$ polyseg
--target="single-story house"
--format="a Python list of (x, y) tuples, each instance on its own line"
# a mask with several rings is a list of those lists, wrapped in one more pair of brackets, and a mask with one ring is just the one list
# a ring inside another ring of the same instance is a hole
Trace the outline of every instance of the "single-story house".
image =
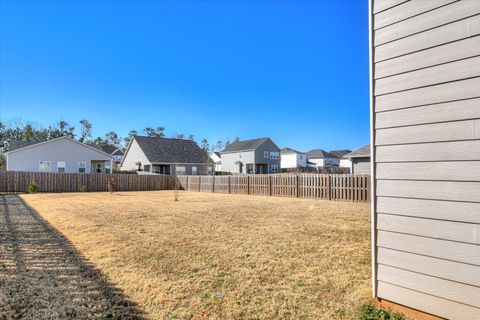
[(276, 173), (280, 171), (280, 149), (269, 137), (247, 140), (235, 142), (228, 145), (221, 153), (222, 171), (233, 173), (265, 174), (270, 173)]
[(350, 172), (353, 174), (371, 174), (371, 170), (370, 149), (370, 145), (367, 145), (357, 150), (347, 154), (344, 157), (350, 160), (351, 168)]
[(212, 152), (210, 155), (211, 160), (215, 163), (215, 172), (219, 172), (222, 171), (221, 168), (221, 156), (220, 152)]
[(7, 164), (7, 171), (49, 172), (70, 173), (111, 173), (113, 164), (113, 159), (112, 155), (93, 147), (75, 140), (66, 136), (42, 142), (24, 141), (11, 141), (9, 144), (9, 151), (5, 153)]
[(303, 168), (307, 166), (307, 155), (305, 152), (301, 152), (291, 148), (285, 147), (280, 150), (281, 164), (281, 168), (284, 169)]
[(321, 168), (329, 166), (338, 166), (339, 164), (339, 158), (336, 156), (324, 150), (320, 149), (314, 149), (307, 152), (308, 160), (309, 162), (313, 164), (313, 166), (320, 169)]
[(184, 139), (155, 137), (141, 136), (133, 136), (125, 152), (125, 154), (120, 166), (120, 171), (141, 171), (159, 174), (174, 175), (204, 175), (213, 173), (214, 164), (206, 152), (197, 145), (195, 141)]

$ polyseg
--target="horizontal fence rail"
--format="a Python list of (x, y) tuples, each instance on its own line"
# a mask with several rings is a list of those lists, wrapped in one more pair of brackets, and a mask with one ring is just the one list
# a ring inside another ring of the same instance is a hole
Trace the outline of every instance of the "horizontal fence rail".
[(133, 191), (172, 190), (180, 188), (188, 191), (270, 196), (306, 198), (345, 201), (366, 202), (370, 201), (370, 176), (366, 175), (337, 174), (280, 174), (258, 175), (206, 176), (183, 176), (149, 175), (117, 174), (58, 173), (22, 172), (0, 172), (0, 193), (20, 193), (27, 192), (30, 183), (35, 182), (39, 192), (84, 192), (109, 191), (109, 181), (113, 181), (116, 191)]
[(108, 191), (108, 183), (112, 180), (115, 186), (115, 191), (138, 191), (161, 190), (170, 190), (175, 189), (175, 177), (162, 175), (145, 175), (123, 174), (100, 174), (78, 173), (55, 173), (33, 172), (12, 172), (0, 172), (0, 192), (5, 193), (20, 193), (27, 192), (30, 183), (35, 182), (39, 192), (83, 192)]
[(188, 191), (207, 192), (234, 194), (241, 194), (288, 197), (319, 199), (343, 201), (366, 202), (370, 202), (370, 175), (340, 174), (273, 174), (265, 175), (261, 175), (206, 176), (178, 176), (178, 182), (181, 188)]

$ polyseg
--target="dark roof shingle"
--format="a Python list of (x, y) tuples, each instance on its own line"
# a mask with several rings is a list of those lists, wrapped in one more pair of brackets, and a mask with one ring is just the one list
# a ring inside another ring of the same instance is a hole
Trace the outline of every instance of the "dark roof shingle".
[(150, 137), (142, 136), (133, 136), (146, 156), (151, 163), (199, 163), (211, 163), (212, 161), (209, 157), (195, 142), (191, 140), (171, 138)]
[(248, 140), (239, 141), (229, 144), (222, 152), (222, 153), (229, 152), (235, 152), (249, 150), (253, 150), (257, 148), (264, 142), (270, 138), (265, 137), (263, 138), (254, 139)]
[(285, 147), (284, 149), (283, 147), (280, 151), (281, 154), (293, 154), (297, 153), (302, 154), (306, 154), (303, 152), (301, 152), (291, 148)]
[(346, 150), (334, 150), (330, 151), (330, 155), (331, 154), (337, 157), (338, 158), (342, 158), (347, 154), (353, 151), (349, 150), (345, 149)]
[(336, 158), (336, 156), (322, 149), (314, 149), (307, 152), (308, 157), (311, 158), (315, 159), (316, 158)]
[(9, 147), (8, 151), (11, 151), (22, 148), (32, 145), (40, 143), (41, 142), (35, 141), (23, 141), (15, 140), (9, 142)]
[(344, 157), (347, 158), (355, 158), (370, 157), (370, 144), (366, 145), (361, 148), (345, 155)]

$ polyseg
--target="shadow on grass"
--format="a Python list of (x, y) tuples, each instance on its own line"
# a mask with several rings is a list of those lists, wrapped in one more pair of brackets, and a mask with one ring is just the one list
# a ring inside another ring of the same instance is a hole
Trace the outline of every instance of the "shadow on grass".
[(18, 195), (0, 195), (0, 319), (144, 319), (144, 313), (132, 302), (127, 299), (121, 290), (109, 283), (103, 274), (84, 258), (80, 252), (71, 244), (69, 240), (46, 221), (33, 209), (26, 204)]

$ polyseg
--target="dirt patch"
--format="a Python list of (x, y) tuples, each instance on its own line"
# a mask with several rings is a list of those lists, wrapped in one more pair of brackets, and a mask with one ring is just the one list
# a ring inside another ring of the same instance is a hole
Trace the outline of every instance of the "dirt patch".
[(38, 194), (21, 196), (46, 220), (65, 235), (82, 254), (106, 275), (107, 280), (123, 290), (127, 297), (139, 305), (149, 318), (192, 319), (353, 319), (359, 306), (370, 299), (370, 266), (369, 205), (315, 200), (184, 192), (180, 193), (180, 200), (175, 203), (172, 191), (119, 193)]

